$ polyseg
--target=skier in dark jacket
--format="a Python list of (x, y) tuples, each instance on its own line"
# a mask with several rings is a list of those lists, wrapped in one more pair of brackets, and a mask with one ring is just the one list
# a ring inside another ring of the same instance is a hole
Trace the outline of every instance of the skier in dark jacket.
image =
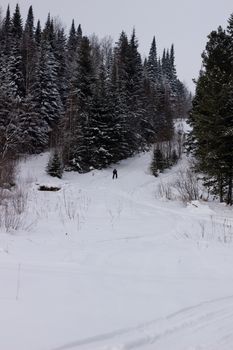
[(114, 168), (113, 173), (112, 179), (117, 178), (118, 177), (117, 172), (116, 168), (115, 170)]

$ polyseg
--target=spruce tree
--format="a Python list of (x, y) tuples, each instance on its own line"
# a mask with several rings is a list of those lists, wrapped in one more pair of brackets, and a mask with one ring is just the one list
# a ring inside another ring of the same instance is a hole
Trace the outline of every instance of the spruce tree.
[(77, 57), (78, 51), (77, 53), (78, 44), (78, 40), (75, 25), (74, 21), (73, 19), (72, 24), (69, 33), (66, 46), (66, 52), (67, 50), (66, 59), (66, 73), (67, 81), (70, 82), (73, 78), (74, 75), (77, 68)]
[(11, 47), (12, 33), (12, 23), (11, 19), (10, 8), (8, 4), (6, 15), (3, 21), (1, 37), (1, 47), (2, 49), (0, 54), (5, 56), (3, 57), (7, 58), (9, 56)]
[(135, 145), (130, 143), (132, 132), (130, 128), (129, 111), (129, 93), (127, 88), (128, 76), (127, 65), (128, 67), (128, 55), (129, 45), (127, 36), (125, 32), (122, 32), (116, 47), (114, 51), (112, 74), (111, 78), (112, 80), (113, 94), (113, 99), (115, 107), (115, 115), (118, 121), (118, 128), (120, 139), (118, 143), (119, 159), (122, 159), (130, 156), (133, 154)]
[(63, 28), (59, 28), (55, 36), (54, 45), (54, 56), (57, 63), (57, 83), (59, 94), (61, 98), (62, 104), (64, 107), (66, 101), (68, 85), (66, 71), (66, 38), (65, 33)]
[(69, 90), (67, 102), (67, 112), (63, 123), (65, 126), (64, 134), (68, 136), (65, 142), (64, 149), (66, 165), (69, 169), (73, 169), (82, 172), (87, 172), (90, 168), (91, 159), (92, 155), (90, 151), (92, 142), (91, 130), (91, 109), (93, 101), (93, 89), (94, 79), (92, 62), (91, 57), (91, 49), (89, 40), (87, 37), (83, 37), (81, 41), (77, 58), (77, 62)]
[(145, 116), (143, 112), (143, 97), (144, 99), (143, 90), (143, 69), (142, 64), (141, 57), (138, 51), (138, 42), (135, 33), (134, 29), (129, 43), (128, 53), (127, 68), (128, 75), (127, 80), (128, 103), (129, 107), (129, 123), (130, 131), (132, 131), (131, 135), (129, 135), (131, 139), (131, 146), (133, 147), (133, 151), (135, 151), (139, 148), (143, 149), (146, 142), (147, 141), (143, 138), (142, 125)]
[(55, 177), (62, 178), (63, 172), (63, 166), (61, 158), (59, 154), (58, 150), (55, 150), (51, 155), (46, 169), (48, 174), (53, 177)]
[(58, 85), (58, 63), (55, 57), (53, 24), (50, 19), (49, 15), (46, 24), (42, 34), (42, 38), (40, 52), (38, 72), (38, 85), (39, 91), (38, 102), (40, 106), (40, 113), (43, 120), (48, 126), (48, 131), (52, 131), (54, 127), (58, 124), (62, 116), (64, 111)]
[(22, 53), (23, 69), (23, 73), (25, 85), (25, 95), (26, 95), (30, 92), (35, 79), (36, 79), (35, 74), (35, 67), (37, 63), (38, 59), (38, 55), (35, 38), (34, 35), (35, 28), (34, 27), (34, 18), (32, 6), (30, 6), (29, 10), (23, 33), (22, 42)]
[(152, 84), (156, 86), (156, 85), (158, 82), (158, 77), (159, 79), (158, 72), (158, 68), (157, 51), (155, 37), (153, 37), (153, 39), (150, 50), (148, 58), (146, 65), (148, 77), (151, 83)]
[(15, 96), (21, 98), (26, 95), (25, 94), (25, 87), (23, 75), (23, 60), (21, 48), (22, 40), (22, 35), (23, 29), (22, 24), (22, 20), (19, 7), (17, 3), (16, 8), (14, 14), (13, 14), (11, 31), (12, 39), (11, 38), (12, 43), (9, 58), (9, 69), (11, 73), (13, 81), (15, 88)]
[(157, 177), (159, 174), (159, 172), (163, 172), (163, 171), (165, 168), (166, 167), (164, 157), (160, 149), (158, 148), (154, 148), (152, 161), (151, 166), (151, 171), (153, 175)]
[(100, 68), (100, 72), (94, 90), (94, 95), (91, 112), (91, 125), (90, 129), (91, 135), (89, 136), (90, 140), (90, 150), (92, 154), (91, 165), (96, 168), (101, 168), (105, 167), (113, 162), (115, 162), (121, 158), (120, 154), (122, 137), (120, 133), (120, 127), (119, 120), (116, 113), (114, 103), (114, 96), (112, 93), (112, 84), (107, 80), (106, 68), (102, 65)]
[(12, 22), (12, 36), (13, 38), (18, 40), (21, 39), (23, 31), (22, 20), (20, 12), (19, 6), (17, 3), (15, 10), (15, 11), (13, 15)]
[(40, 47), (42, 38), (42, 33), (40, 21), (38, 19), (35, 32), (35, 41), (38, 47)]
[(206, 46), (206, 50), (203, 54), (203, 69), (197, 82), (196, 94), (193, 103), (193, 107), (190, 119), (192, 130), (189, 135), (188, 144), (189, 150), (194, 154), (198, 161), (198, 169), (204, 172), (206, 183), (215, 194), (219, 195), (220, 201), (225, 201), (229, 204), (232, 204), (232, 194), (233, 140), (232, 132), (233, 126), (233, 98), (233, 83), (231, 53), (232, 41), (230, 37), (220, 26), (217, 31), (213, 31), (209, 36), (209, 40)]

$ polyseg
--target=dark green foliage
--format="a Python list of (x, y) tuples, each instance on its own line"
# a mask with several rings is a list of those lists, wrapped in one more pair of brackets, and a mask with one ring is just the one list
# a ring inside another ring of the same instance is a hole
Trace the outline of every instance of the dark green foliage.
[(23, 31), (22, 22), (22, 20), (20, 12), (19, 6), (17, 3), (15, 11), (13, 15), (12, 22), (12, 29), (11, 27), (12, 36), (13, 40), (17, 40), (21, 39)]
[(154, 176), (158, 176), (159, 174), (159, 172), (163, 172), (163, 171), (166, 167), (166, 162), (162, 153), (160, 149), (159, 148), (155, 148), (153, 152), (153, 157), (151, 165), (151, 171)]
[(55, 177), (62, 178), (63, 172), (63, 164), (60, 156), (58, 151), (56, 150), (50, 157), (47, 167), (47, 172), (50, 176)]
[(177, 78), (174, 60), (174, 47), (166, 51), (162, 60), (157, 55), (156, 43), (154, 37), (149, 55), (143, 66), (138, 49), (138, 43), (134, 29), (129, 39), (124, 31), (114, 48), (110, 39), (99, 40), (95, 35), (90, 38), (83, 36), (81, 26), (76, 27), (73, 21), (67, 38), (63, 27), (49, 15), (43, 29), (39, 20), (34, 28), (34, 17), (32, 5), (29, 9), (24, 26), (18, 4), (12, 16), (8, 7), (0, 32), (0, 136), (1, 152), (36, 153), (43, 151), (49, 146), (60, 147), (66, 170), (86, 172), (93, 168), (100, 169), (143, 150), (147, 150), (154, 142), (169, 142), (173, 135), (173, 116), (181, 113), (182, 107), (185, 103), (185, 90)]
[(44, 34), (44, 38), (42, 39), (41, 50), (39, 59), (38, 80), (38, 87), (40, 90), (39, 98), (40, 110), (41, 118), (47, 123), (49, 128), (52, 129), (55, 124), (59, 121), (63, 112), (63, 107), (59, 91), (57, 82), (58, 78), (58, 65), (50, 39), (52, 39), (46, 28), (46, 30)]
[(22, 153), (30, 153), (30, 154), (42, 152), (48, 144), (48, 127), (46, 122), (41, 118), (36, 105), (34, 96), (29, 94), (22, 100), (19, 116), (18, 131), (17, 133), (19, 138), (18, 145)]
[(68, 39), (67, 43), (67, 47), (68, 53), (70, 57), (70, 58), (74, 57), (75, 51), (76, 53), (77, 45), (77, 36), (75, 26), (74, 20), (73, 19), (72, 24), (70, 30)]
[(174, 150), (172, 151), (171, 160), (171, 165), (172, 165), (176, 164), (179, 158), (177, 154), (176, 150)]
[(65, 126), (64, 133), (65, 137), (64, 144), (64, 151), (65, 155), (64, 158), (66, 165), (69, 169), (77, 170), (81, 172), (85, 172), (90, 170), (90, 161), (92, 156), (91, 149), (93, 146), (93, 139), (91, 127), (92, 120), (91, 115), (91, 108), (93, 101), (93, 85), (94, 81), (93, 70), (91, 59), (91, 49), (88, 37), (83, 37), (80, 44), (80, 49), (77, 58), (77, 64), (73, 72), (73, 76), (67, 102), (67, 112), (65, 116), (64, 125)]
[(149, 54), (148, 61), (147, 61), (145, 66), (146, 66), (148, 77), (151, 83), (155, 85), (159, 82), (157, 81), (160, 80), (160, 77), (158, 73), (158, 66), (157, 51), (155, 37), (154, 37), (152, 42)]
[(39, 47), (40, 43), (41, 45), (42, 34), (41, 25), (39, 20), (38, 20), (35, 32), (35, 40), (38, 47)]
[(66, 37), (64, 31), (64, 29), (59, 29), (56, 34), (55, 36), (54, 45), (54, 56), (57, 63), (57, 85), (59, 93), (61, 98), (62, 106), (64, 106), (66, 101), (67, 93), (67, 81), (68, 79), (66, 75), (66, 52), (65, 48), (66, 42)]
[(36, 72), (35, 67), (38, 61), (38, 57), (36, 45), (36, 42), (34, 34), (34, 18), (33, 11), (32, 7), (30, 7), (28, 13), (28, 14), (23, 33), (21, 48), (22, 52), (23, 70), (23, 74), (25, 89), (25, 95), (32, 92), (35, 79), (36, 79)]
[(9, 55), (11, 46), (12, 34), (12, 24), (11, 20), (9, 4), (8, 6), (6, 16), (3, 21), (3, 24), (1, 34), (1, 46), (2, 56), (3, 54), (5, 58)]
[(233, 158), (233, 65), (233, 40), (231, 32), (232, 24), (231, 16), (227, 33), (220, 27), (209, 35), (209, 40), (206, 46), (206, 51), (202, 54), (204, 67), (197, 82), (196, 94), (193, 103), (193, 108), (190, 117), (190, 123), (192, 130), (189, 135), (188, 142), (188, 148), (198, 160), (198, 170), (201, 170), (205, 175), (205, 182), (212, 192), (218, 195), (221, 201), (232, 204)]

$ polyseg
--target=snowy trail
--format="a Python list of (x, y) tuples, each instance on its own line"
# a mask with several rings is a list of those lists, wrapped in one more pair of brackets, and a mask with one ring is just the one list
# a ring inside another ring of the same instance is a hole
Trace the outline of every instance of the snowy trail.
[[(22, 231), (12, 234), (0, 233), (0, 349), (9, 350), (76, 350), (128, 350), (132, 349), (159, 350), (231, 350), (233, 346), (233, 253), (232, 236), (233, 218), (232, 211), (214, 204), (202, 203), (185, 207), (182, 203), (156, 199), (155, 193), (160, 181), (149, 174), (150, 154), (144, 154), (122, 162), (117, 166), (119, 177), (117, 181), (112, 181), (112, 168), (83, 175), (66, 173), (63, 180), (52, 179), (45, 174), (46, 155), (31, 158), (22, 168), (22, 177), (33, 179), (29, 196), (30, 205), (27, 225), (33, 220), (32, 231)], [(48, 183), (60, 186), (62, 190), (55, 193), (42, 193), (37, 190), (38, 185)], [(173, 169), (162, 175), (162, 181), (169, 181), (177, 170)]]
[[(138, 325), (134, 327), (91, 337), (57, 347), (51, 350), (82, 349), (110, 350), (121, 349), (127, 350), (140, 348), (147, 349), (159, 349), (166, 344), (167, 348), (179, 349), (187, 349), (187, 346), (190, 346), (189, 337), (194, 333), (197, 338), (203, 340), (203, 332), (209, 332), (215, 341), (215, 345), (214, 349), (220, 349), (217, 347), (221, 346), (221, 349), (228, 349), (229, 341), (233, 341), (233, 329), (228, 324), (233, 321), (233, 296), (222, 298), (205, 302), (179, 310), (176, 312), (159, 319)], [(174, 344), (174, 336), (182, 337), (182, 347), (180, 343), (178, 348)], [(209, 349), (208, 343), (204, 349)], [(213, 343), (210, 348), (213, 349)], [(221, 322), (221, 327), (218, 326)]]

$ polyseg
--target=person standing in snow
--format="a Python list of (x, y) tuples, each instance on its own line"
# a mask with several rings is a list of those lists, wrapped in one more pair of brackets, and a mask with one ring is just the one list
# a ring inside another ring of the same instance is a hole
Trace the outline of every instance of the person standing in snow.
[(116, 178), (117, 180), (118, 175), (117, 174), (117, 170), (115, 169), (114, 168), (113, 173), (112, 179)]

